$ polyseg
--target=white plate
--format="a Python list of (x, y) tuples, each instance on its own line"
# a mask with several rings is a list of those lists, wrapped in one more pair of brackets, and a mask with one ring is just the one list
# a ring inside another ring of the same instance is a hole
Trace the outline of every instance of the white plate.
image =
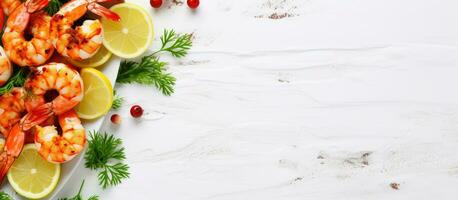
[[(58, 199), (55, 196), (64, 186), (78, 167), (84, 167), (83, 162), (83, 158), (85, 150), (72, 160), (66, 163), (62, 164), (61, 169), (61, 175), (60, 180), (54, 191), (44, 199)], [(96, 68), (103, 72), (110, 80), (112, 85), (114, 86), (118, 71), (121, 59), (113, 55), (113, 58), (108, 61), (103, 68)], [(86, 129), (86, 135), (91, 131), (100, 129), (104, 120), (104, 116), (98, 119), (93, 121), (83, 121), (83, 124)], [(11, 195), (15, 199), (19, 200), (20, 199), (26, 199), (15, 193), (13, 189), (11, 188), (9, 184), (4, 184), (1, 190)], [(8, 182), (6, 176), (4, 182)]]

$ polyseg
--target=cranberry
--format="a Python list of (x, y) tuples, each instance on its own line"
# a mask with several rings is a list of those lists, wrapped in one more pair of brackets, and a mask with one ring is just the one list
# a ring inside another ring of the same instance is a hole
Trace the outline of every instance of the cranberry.
[(150, 0), (150, 3), (152, 7), (157, 8), (161, 7), (162, 3), (162, 0)]
[(115, 124), (119, 125), (121, 122), (121, 116), (117, 114), (113, 114), (110, 119), (113, 124)]
[(132, 117), (137, 118), (141, 117), (143, 113), (144, 110), (139, 105), (135, 105), (131, 107), (130, 112), (132, 116)]
[(200, 2), (199, 0), (187, 0), (187, 4), (190, 8), (195, 9), (199, 6)]

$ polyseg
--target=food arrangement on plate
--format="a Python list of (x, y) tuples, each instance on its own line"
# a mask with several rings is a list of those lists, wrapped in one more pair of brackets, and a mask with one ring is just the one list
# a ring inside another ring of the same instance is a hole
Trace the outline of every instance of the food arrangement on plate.
[[(22, 197), (36, 199), (45, 197), (51, 193), (59, 182), (61, 174), (61, 164), (68, 162), (84, 151), (87, 142), (89, 144), (85, 159), (85, 167), (92, 169), (105, 168), (98, 176), (102, 188), (119, 184), (121, 179), (129, 177), (128, 166), (121, 162), (111, 165), (111, 159), (121, 160), (125, 158), (120, 139), (95, 131), (88, 135), (85, 126), (105, 115), (111, 108), (120, 103), (114, 100), (112, 83), (106, 75), (94, 67), (103, 66), (114, 57), (127, 59), (139, 57), (148, 49), (153, 40), (153, 28), (151, 16), (143, 7), (130, 3), (119, 3), (109, 8), (98, 4), (109, 0), (66, 0), (63, 4), (58, 0), (0, 0), (0, 30), (3, 26), (2, 43), (0, 51), (0, 134), (0, 182), (7, 176), (10, 186)], [(123, 61), (119, 63), (119, 73), (116, 79), (117, 83), (136, 83), (156, 86), (165, 96), (173, 93), (175, 78), (165, 71), (166, 63), (159, 60), (158, 53), (167, 52), (178, 58), (185, 56), (192, 44), (190, 34), (179, 35), (172, 31), (165, 30), (161, 40), (161, 48), (149, 55), (142, 57), (140, 61)], [(143, 109), (136, 105), (131, 108), (131, 115), (137, 119), (143, 114)], [(114, 124), (120, 124), (120, 116), (116, 114), (111, 117)], [(96, 14), (101, 18), (89, 17), (88, 13)]]

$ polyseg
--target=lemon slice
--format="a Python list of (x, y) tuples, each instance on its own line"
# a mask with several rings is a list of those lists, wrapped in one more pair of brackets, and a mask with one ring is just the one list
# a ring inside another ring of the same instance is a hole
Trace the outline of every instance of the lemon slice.
[(137, 5), (130, 3), (122, 3), (111, 7), (111, 10), (118, 14), (122, 20), (118, 22), (102, 18), (102, 23), (104, 31), (104, 38), (103, 43), (106, 48), (114, 54), (123, 58), (133, 58), (138, 56), (145, 52), (152, 43), (154, 33), (151, 15), (143, 8)]
[(88, 59), (82, 60), (81, 61), (69, 59), (68, 61), (72, 64), (78, 67), (83, 68), (91, 67), (93, 68), (98, 67), (102, 65), (108, 61), (111, 58), (112, 54), (112, 53), (102, 46), (95, 55)]
[(28, 144), (24, 146), (24, 147), (20, 155), (9, 170), (7, 176), (9, 182), (13, 189), (19, 194), (27, 198), (32, 199), (37, 199), (42, 198), (49, 194), (53, 191), (57, 184), (59, 180), (60, 176), (60, 164), (50, 163), (45, 160), (39, 155), (37, 150), (35, 144)]
[(110, 110), (112, 104), (113, 98), (113, 89), (109, 79), (101, 72), (93, 68), (83, 68), (80, 73), (83, 80), (84, 86), (84, 95), (83, 99), (80, 103), (76, 108), (76, 111), (80, 118), (85, 119), (94, 119), (104, 115)]

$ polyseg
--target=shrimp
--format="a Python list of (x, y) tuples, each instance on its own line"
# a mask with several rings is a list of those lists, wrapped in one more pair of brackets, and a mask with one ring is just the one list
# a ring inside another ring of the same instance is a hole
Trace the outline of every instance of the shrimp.
[(2, 8), (5, 15), (10, 15), (14, 10), (16, 8), (23, 3), (19, 0), (1, 0), (0, 3), (0, 7)]
[[(21, 114), (18, 110), (10, 115), (8, 111), (0, 117), (12, 117), (11, 121), (4, 123), (9, 125), (5, 126), (3, 132), (7, 140), (0, 139), (0, 143), (4, 147), (0, 149), (0, 183), (8, 171), (21, 152), (30, 130), (36, 126), (36, 131), (34, 140), (37, 145), (40, 144), (39, 148), (43, 155), (47, 155), (52, 160), (56, 162), (64, 162), (69, 160), (81, 151), (86, 141), (84, 129), (72, 108), (78, 104), (83, 98), (83, 83), (81, 78), (77, 71), (64, 64), (58, 63), (52, 63), (36, 68), (36, 72), (28, 78), (25, 84), (25, 89), (27, 93), (24, 98), (17, 98), (25, 100), (22, 107), (22, 100), (16, 101), (5, 101), (5, 108), (15, 108), (21, 111), (26, 110), (29, 112), (16, 123)], [(54, 149), (58, 146), (49, 145), (48, 137), (52, 136), (51, 129), (47, 126), (43, 128), (37, 125), (47, 122), (53, 115), (58, 115), (59, 123), (64, 133), (61, 139), (52, 139), (55, 141), (59, 140), (59, 150), (65, 150), (60, 156)], [(55, 90), (60, 94), (50, 102), (46, 102), (45, 93), (50, 90)], [(12, 96), (24, 96), (24, 94), (20, 93)], [(63, 146), (71, 144), (67, 149)], [(4, 95), (0, 99), (9, 97)], [(12, 127), (8, 130), (12, 124)]]
[[(2, 181), (9, 169), (20, 154), (23, 148), (24, 144), (27, 139), (27, 136), (30, 136), (30, 132), (31, 128), (35, 126), (35, 125), (40, 123), (32, 121), (33, 125), (29, 124), (24, 121), (25, 116), (11, 127), (8, 133), (3, 136), (7, 139), (0, 139), (0, 154), (0, 182)], [(13, 121), (17, 121), (16, 117)], [(15, 106), (10, 106), (13, 107)]]
[(100, 20), (85, 20), (81, 26), (77, 26), (75, 30), (72, 27), (74, 22), (80, 18), (89, 10), (98, 15), (113, 20), (119, 21), (120, 17), (115, 13), (96, 3), (110, 1), (112, 0), (72, 0), (62, 6), (60, 10), (52, 17), (51, 24), (51, 36), (53, 44), (58, 53), (67, 58), (75, 60), (83, 60), (92, 57), (98, 51), (102, 44), (103, 38), (103, 29)]
[[(11, 90), (11, 91), (0, 96), (0, 134), (4, 136), (4, 137), (8, 137), (9, 132), (13, 126), (21, 120), (21, 119), (27, 112), (32, 110), (38, 105), (40, 105), (40, 102), (35, 102), (37, 105), (31, 104), (25, 102), (26, 94), (25, 88), (17, 87)], [(40, 125), (48, 124), (52, 124), (54, 119), (50, 118)], [(33, 136), (33, 133), (26, 135), (26, 141), (33, 141), (33, 137), (29, 137), (29, 135)]]
[(23, 88), (13, 88), (11, 91), (0, 96), (0, 133), (5, 137), (7, 137), (9, 132), (14, 125), (21, 119), (26, 111), (25, 103), (24, 98), (25, 100), (26, 93)]
[(55, 126), (45, 126), (47, 127), (36, 126), (35, 143), (38, 149), (38, 153), (46, 160), (50, 162), (57, 163), (62, 163), (66, 162), (70, 160), (80, 153), (84, 148), (86, 141), (85, 130), (80, 121), (75, 111), (72, 109), (63, 114), (58, 116), (58, 121), (62, 131), (61, 136), (57, 131)]
[(0, 86), (4, 85), (8, 80), (11, 77), (13, 68), (6, 54), (1, 46), (0, 47)]
[[(84, 93), (83, 81), (78, 72), (67, 65), (62, 63), (49, 63), (49, 64), (37, 67), (35, 71), (26, 81), (24, 87), (30, 94), (26, 96), (25, 103), (30, 107), (34, 107), (25, 116), (23, 120), (25, 128), (28, 129), (41, 123), (53, 115), (59, 115), (68, 111), (77, 105), (83, 99)], [(50, 101), (46, 102), (45, 94), (49, 92), (55, 92), (57, 97)]]
[(2, 181), (9, 169), (12, 165), (21, 152), (24, 145), (25, 137), (25, 132), (20, 125), (20, 123), (16, 123), (13, 127), (10, 132), (6, 138), (6, 140), (2, 139), (1, 142), (5, 144), (1, 145), (4, 146), (0, 151), (0, 182)]
[[(39, 11), (49, 3), (49, 0), (27, 0), (26, 2), (20, 5), (12, 12), (7, 21), (5, 30), (2, 39), (6, 54), (9, 56), (10, 61), (20, 66), (38, 66), (45, 63), (52, 55), (54, 51), (54, 48), (51, 41), (49, 40), (50, 36), (50, 28), (51, 18), (45, 11)], [(29, 41), (24, 37), (25, 32), (29, 30), (33, 38)]]

